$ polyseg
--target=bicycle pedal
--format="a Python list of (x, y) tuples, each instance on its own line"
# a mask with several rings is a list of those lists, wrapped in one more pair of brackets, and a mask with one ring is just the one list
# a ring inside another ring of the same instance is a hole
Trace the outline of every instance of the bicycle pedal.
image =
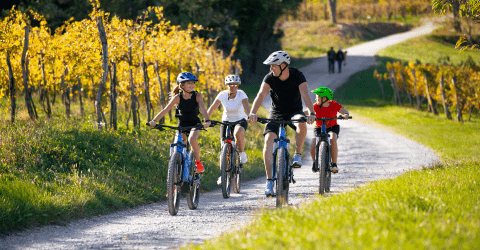
[(296, 182), (293, 178), (292, 176), (292, 183), (295, 184)]

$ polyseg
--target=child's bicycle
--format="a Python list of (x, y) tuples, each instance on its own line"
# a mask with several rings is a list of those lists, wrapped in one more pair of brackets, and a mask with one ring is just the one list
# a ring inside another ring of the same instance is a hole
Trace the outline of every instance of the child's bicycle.
[(234, 193), (239, 193), (241, 186), (241, 178), (242, 164), (240, 164), (240, 159), (239, 154), (233, 133), (234, 126), (245, 121), (241, 120), (236, 122), (229, 122), (211, 121), (211, 127), (212, 127), (218, 124), (223, 124), (226, 128), (225, 138), (224, 143), (222, 146), (220, 158), (222, 193), (224, 198), (229, 198), (232, 185), (233, 183), (233, 189)]
[(273, 163), (273, 171), (272, 178), (276, 183), (276, 207), (280, 207), (288, 203), (289, 183), (296, 183), (293, 177), (293, 172), (292, 167), (290, 163), (289, 147), (290, 141), (286, 136), (286, 124), (292, 124), (295, 122), (306, 122), (305, 118), (290, 120), (287, 121), (261, 118), (260, 117), (256, 120), (264, 124), (271, 122), (279, 125), (279, 129), (278, 138), (274, 140)]
[[(330, 167), (331, 163), (330, 144), (330, 135), (326, 131), (326, 121), (333, 120), (346, 119), (342, 116), (331, 118), (315, 118), (322, 121), (321, 132), (320, 136), (316, 136), (316, 147), (315, 160), (313, 168), (318, 169), (319, 175), (319, 194), (322, 195), (326, 192), (330, 192), (331, 180), (331, 173)], [(350, 115), (348, 119), (353, 119)]]
[[(201, 179), (199, 174), (196, 171), (193, 151), (189, 150), (190, 146), (187, 139), (187, 144), (183, 143), (182, 133), (189, 133), (192, 128), (203, 129), (202, 125), (183, 127), (176, 127), (158, 124), (157, 124), (152, 128), (162, 131), (168, 128), (176, 130), (174, 142), (170, 146), (170, 154), (168, 166), (167, 187), (167, 200), (169, 213), (172, 215), (176, 215), (178, 211), (180, 201), (181, 191), (186, 195), (188, 207), (193, 210), (197, 208), (199, 201)], [(150, 126), (148, 122), (146, 126)]]

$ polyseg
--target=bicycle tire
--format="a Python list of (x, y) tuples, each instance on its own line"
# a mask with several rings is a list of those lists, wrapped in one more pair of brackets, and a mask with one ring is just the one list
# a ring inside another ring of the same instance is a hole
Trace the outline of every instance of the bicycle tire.
[(317, 157), (319, 164), (319, 194), (322, 195), (325, 193), (325, 190), (327, 186), (327, 146), (328, 148), (327, 142), (323, 141), (321, 141), (317, 146)]
[(169, 162), (168, 166), (167, 189), (167, 199), (168, 209), (171, 216), (175, 215), (178, 213), (180, 201), (180, 185), (177, 184), (181, 179), (181, 156), (179, 152), (174, 152)]
[(234, 168), (232, 171), (232, 177), (233, 189), (234, 193), (240, 193), (241, 185), (241, 166), (240, 162), (239, 155), (238, 151), (235, 151), (234, 158)]
[(231, 152), (232, 148), (230, 144), (228, 143), (224, 143), (222, 147), (220, 161), (221, 172), (222, 192), (224, 198), (226, 199), (230, 197), (231, 185), (232, 163), (231, 158), (232, 154)]
[(192, 159), (190, 166), (188, 166), (190, 169), (190, 173), (193, 179), (192, 183), (184, 184), (189, 186), (187, 186), (188, 191), (186, 194), (187, 202), (189, 209), (193, 210), (197, 208), (199, 203), (200, 189), (200, 183), (198, 174), (196, 174), (196, 172), (195, 168), (196, 168), (195, 164), (193, 160), (194, 159), (194, 155), (193, 151), (190, 151), (189, 158)]
[(281, 207), (285, 204), (288, 204), (288, 178), (286, 178), (285, 167), (286, 163), (287, 165), (285, 148), (279, 148), (277, 152), (276, 171), (276, 207)]

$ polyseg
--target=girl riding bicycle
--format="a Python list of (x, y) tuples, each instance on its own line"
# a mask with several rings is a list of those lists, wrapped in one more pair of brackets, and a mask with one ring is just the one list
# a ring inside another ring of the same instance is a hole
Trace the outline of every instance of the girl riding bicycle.
[[(326, 87), (320, 87), (312, 91), (316, 95), (316, 104), (315, 102), (314, 107), (316, 118), (333, 118), (337, 116), (337, 113), (342, 113), (348, 120), (349, 112), (335, 101), (332, 100), (333, 96), (332, 90)], [(338, 150), (337, 141), (340, 130), (340, 126), (338, 125), (336, 120), (327, 121), (326, 126), (327, 131), (330, 135), (331, 156), (332, 160), (331, 170), (334, 174), (338, 172), (337, 162)], [(315, 135), (310, 145), (310, 152), (313, 160), (315, 158), (315, 152), (316, 138), (321, 132), (322, 122), (317, 120), (316, 122), (314, 131)], [(315, 168), (315, 163), (313, 163), (312, 171), (316, 172), (319, 170)]]
[[(150, 126), (154, 127), (157, 122), (162, 118), (176, 105), (175, 117), (178, 118), (178, 126), (182, 127), (193, 126), (201, 123), (200, 119), (198, 116), (200, 110), (205, 119), (204, 128), (208, 128), (210, 124), (208, 112), (206, 110), (202, 95), (198, 92), (194, 90), (195, 84), (198, 80), (191, 72), (182, 72), (177, 77), (177, 85), (172, 92), (173, 97), (170, 100), (166, 107), (155, 116), (152, 121), (149, 122)], [(182, 138), (187, 138), (187, 137), (195, 156), (197, 172), (199, 173), (203, 173), (205, 169), (200, 160), (200, 149), (197, 140), (201, 131), (193, 128), (188, 135), (184, 134)]]
[[(234, 134), (236, 144), (239, 151), (240, 160), (240, 164), (243, 164), (247, 162), (247, 155), (245, 151), (245, 144), (244, 135), (248, 127), (248, 124), (246, 120), (249, 117), (245, 114), (250, 113), (248, 98), (244, 91), (237, 89), (241, 83), (241, 78), (237, 75), (228, 75), (225, 79), (225, 85), (229, 88), (219, 93), (210, 107), (207, 112), (209, 116), (222, 104), (223, 106), (223, 112), (222, 121), (227, 122), (235, 122), (243, 120), (244, 121), (236, 125), (233, 132)], [(225, 139), (226, 133), (226, 127), (222, 124), (220, 128), (220, 132), (222, 140), (222, 144)], [(217, 182), (221, 186), (221, 176)]]

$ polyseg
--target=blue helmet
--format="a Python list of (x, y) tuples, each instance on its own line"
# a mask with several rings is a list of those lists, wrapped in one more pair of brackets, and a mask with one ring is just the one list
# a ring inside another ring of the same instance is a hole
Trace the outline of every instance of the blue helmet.
[(179, 73), (177, 77), (177, 83), (179, 84), (188, 81), (198, 81), (197, 77), (191, 73), (189, 72), (181, 72), (183, 73)]

